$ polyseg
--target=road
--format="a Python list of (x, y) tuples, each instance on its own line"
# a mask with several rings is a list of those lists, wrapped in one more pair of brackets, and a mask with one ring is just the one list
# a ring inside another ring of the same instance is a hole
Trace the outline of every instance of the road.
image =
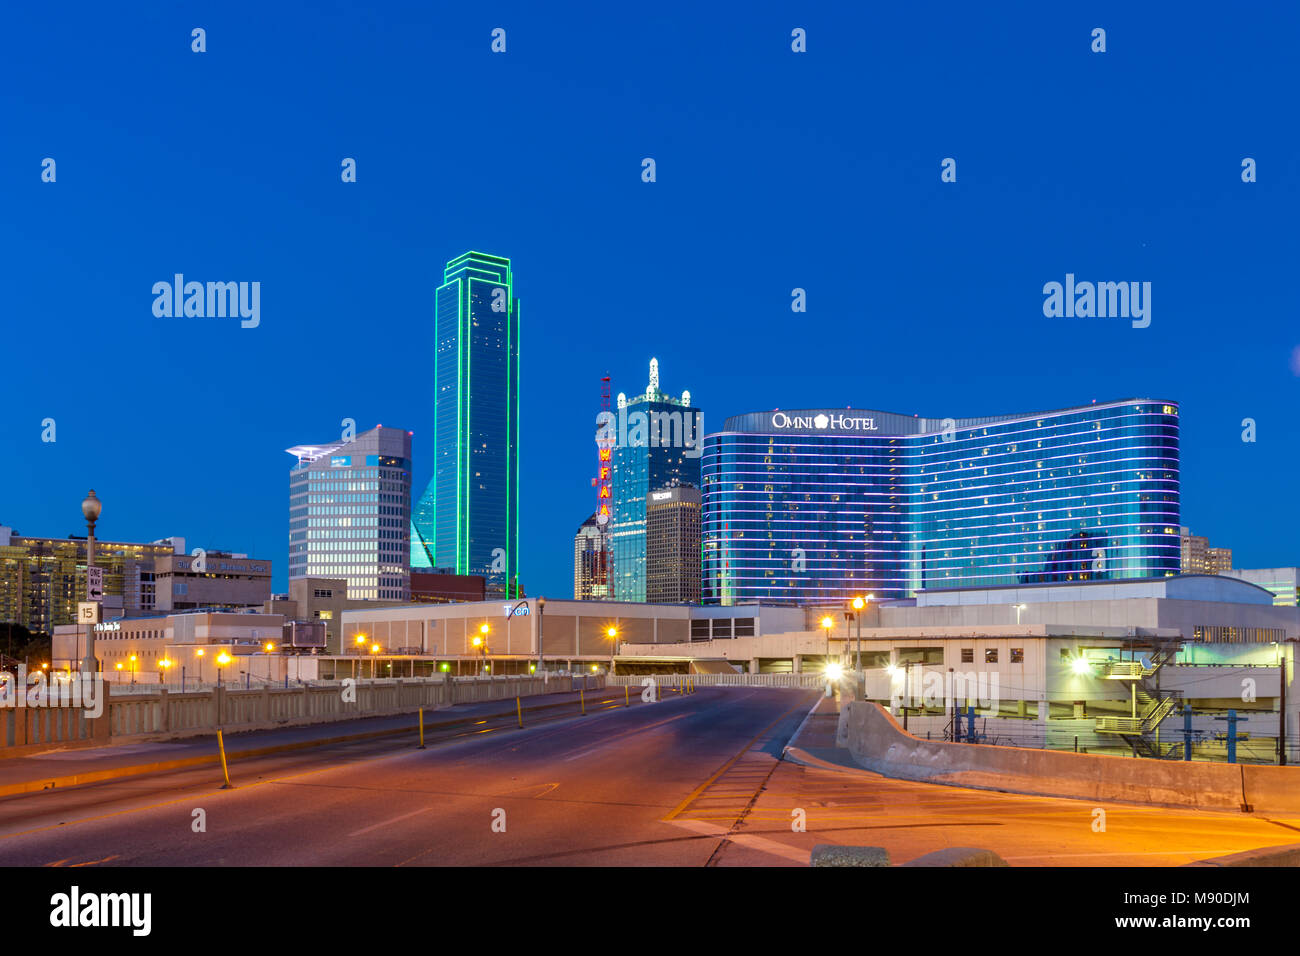
[[(816, 697), (807, 691), (719, 687), (625, 708), (621, 695), (599, 694), (587, 713), (519, 728), (496, 720), (432, 738), (424, 751), (409, 739), (383, 738), (240, 761), (230, 768), (234, 789), (221, 790), (219, 771), (206, 767), (0, 800), (0, 865), (65, 866), (601, 865), (606, 866), (806, 866), (812, 846), (825, 842), (885, 846), (897, 863), (946, 846), (990, 847), (1014, 865), (1171, 865), (1266, 845), (1300, 842), (1300, 820), (1107, 804), (1104, 833), (1094, 829), (1094, 804), (927, 785), (801, 766), (779, 758)], [(801, 815), (807, 819), (804, 833), (791, 828)]]

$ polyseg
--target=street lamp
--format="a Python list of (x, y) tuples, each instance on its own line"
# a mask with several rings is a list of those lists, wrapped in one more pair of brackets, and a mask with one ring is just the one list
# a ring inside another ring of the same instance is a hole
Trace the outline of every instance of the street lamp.
[(617, 646), (618, 630), (616, 626), (612, 625), (606, 628), (606, 637), (611, 643), (611, 652), (609, 672), (613, 676), (615, 665), (615, 654)]
[(832, 685), (829, 678), (830, 656), (830, 641), (831, 631), (834, 625), (833, 619), (829, 616), (824, 616), (819, 623), (825, 632), (826, 638), (826, 652), (823, 667), (823, 671), (827, 678), (826, 685), (826, 697), (832, 697)]
[(267, 675), (268, 683), (271, 679), (271, 661), (270, 654), (275, 650), (275, 644), (272, 642), (268, 642), (263, 646), (267, 654), (267, 662), (268, 666), (267, 671)]
[(132, 666), (131, 669), (131, 683), (133, 686), (136, 682), (136, 664), (137, 658), (135, 654), (131, 654), (129, 658)]
[(875, 598), (870, 594), (864, 597), (858, 596), (853, 599), (852, 604), (856, 630), (856, 641), (855, 668), (858, 692), (857, 697), (860, 701), (865, 699), (864, 676), (862, 671), (861, 656), (861, 617), (869, 602)]
[(1016, 611), (1017, 619), (1017, 627), (1020, 623), (1020, 618), (1021, 612), (1025, 609), (1027, 605), (1023, 603), (1014, 605)]
[(165, 684), (167, 670), (172, 666), (173, 662), (164, 657), (158, 661), (159, 673), (159, 678), (160, 684)]
[(226, 652), (222, 651), (215, 660), (218, 666), (218, 686), (220, 687), (222, 683), (222, 668), (230, 662), (231, 658)]
[(479, 626), (479, 636), (474, 637), (473, 644), (481, 649), (482, 657), (482, 671), (491, 673), (490, 665), (488, 659), (488, 646), (487, 642), (490, 631), (490, 625), (485, 622)]
[(377, 679), (377, 658), (373, 655), (378, 655), (381, 650), (381, 646), (377, 643), (373, 643), (370, 649), (372, 664), (372, 680)]
[[(94, 561), (95, 527), (102, 510), (102, 504), (92, 488), (81, 504), (81, 509), (88, 526), (87, 547), (87, 584), (89, 584), (89, 569), (95, 566)], [(87, 625), (87, 636), (86, 653), (80, 665), (82, 672), (95, 673), (100, 669), (94, 654), (94, 623), (90, 621)]]
[(363, 647), (366, 642), (366, 636), (364, 633), (356, 635), (355, 639), (357, 659), (354, 660), (354, 672), (353, 676), (354, 680), (359, 676), (358, 672), (360, 655), (363, 653)]
[(205, 653), (204, 649), (200, 648), (196, 650), (196, 656), (198, 660), (199, 675), (198, 676), (198, 689), (201, 690), (202, 686), (202, 670), (203, 660)]

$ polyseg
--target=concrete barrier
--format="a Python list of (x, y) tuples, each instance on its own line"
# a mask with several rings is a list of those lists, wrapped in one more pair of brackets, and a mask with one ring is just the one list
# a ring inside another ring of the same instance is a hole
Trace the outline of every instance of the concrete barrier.
[(984, 789), (1102, 801), (1107, 800), (1204, 809), (1233, 810), (1251, 809), (1263, 812), (1300, 812), (1300, 768), (1139, 759), (1002, 746), (928, 741), (906, 733), (884, 709), (873, 703), (846, 702), (843, 709), (848, 751), (859, 765), (890, 777)]
[(887, 850), (881, 847), (859, 846), (847, 846), (828, 844), (818, 844), (813, 849), (810, 856), (810, 865), (816, 867), (889, 867), (890, 863)]

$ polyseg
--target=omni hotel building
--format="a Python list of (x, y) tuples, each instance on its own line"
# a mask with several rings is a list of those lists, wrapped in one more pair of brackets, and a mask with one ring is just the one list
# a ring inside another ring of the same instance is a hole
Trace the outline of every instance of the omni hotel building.
[(1133, 399), (1046, 412), (959, 419), (935, 419), (856, 409), (778, 410), (729, 417), (722, 431), (705, 437), (702, 465), (703, 601), (713, 604), (763, 603), (832, 604), (861, 593), (879, 600), (907, 598), (922, 590), (1161, 577), (1180, 573), (1179, 407), (1173, 402)]

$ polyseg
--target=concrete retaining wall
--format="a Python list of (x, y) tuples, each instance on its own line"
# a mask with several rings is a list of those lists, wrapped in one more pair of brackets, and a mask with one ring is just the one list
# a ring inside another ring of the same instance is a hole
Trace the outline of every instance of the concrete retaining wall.
[(1241, 810), (1244, 803), (1257, 812), (1300, 812), (1300, 768), (1140, 759), (1012, 747), (927, 741), (904, 732), (896, 720), (877, 704), (848, 702), (841, 713), (841, 736), (855, 761), (863, 767), (890, 777), (986, 789), (1093, 800), (1109, 800), (1206, 809)]

